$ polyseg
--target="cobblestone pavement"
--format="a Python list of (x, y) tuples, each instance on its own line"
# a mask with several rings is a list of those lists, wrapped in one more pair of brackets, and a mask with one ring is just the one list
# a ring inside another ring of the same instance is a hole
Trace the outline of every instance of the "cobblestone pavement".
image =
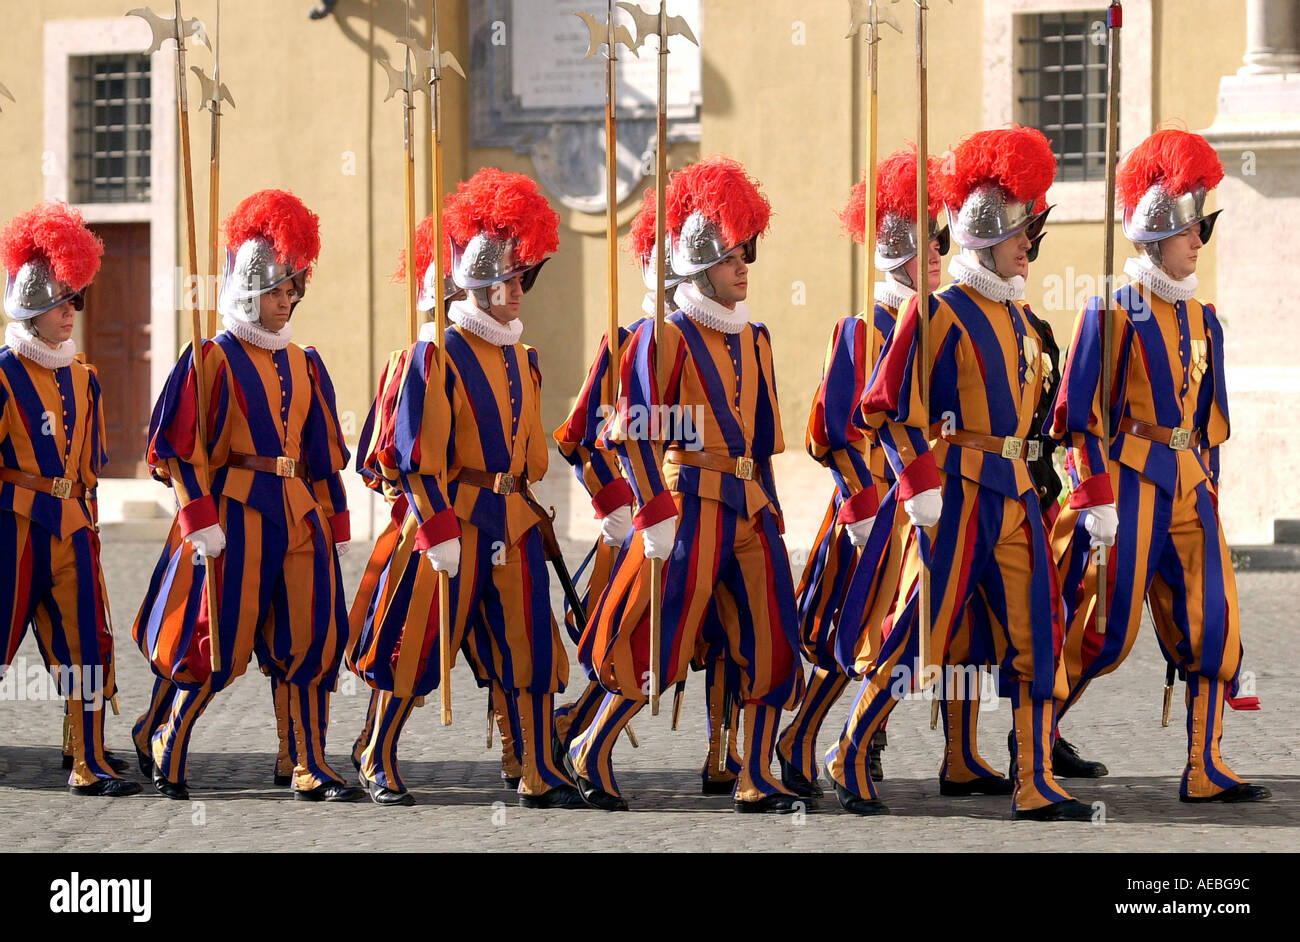
[[(1178, 708), (1170, 728), (1159, 727), (1163, 667), (1149, 625), (1120, 671), (1095, 684), (1067, 721), (1066, 734), (1086, 756), (1104, 760), (1112, 772), (1106, 779), (1066, 782), (1078, 799), (1104, 803), (1105, 822), (1093, 825), (1012, 823), (1005, 798), (944, 799), (937, 792), (942, 733), (928, 729), (928, 703), (904, 703), (892, 715), (882, 791), (893, 816), (865, 819), (842, 813), (832, 796), (806, 816), (736, 816), (727, 798), (700, 796), (697, 781), (705, 743), (701, 682), (690, 681), (680, 730), (670, 732), (667, 711), (655, 719), (645, 711), (634, 722), (642, 747), (619, 743), (614, 760), (632, 813), (523, 810), (500, 784), (498, 752), (485, 749), (485, 697), (462, 665), (453, 672), (455, 724), (443, 729), (435, 705), (415, 713), (402, 740), (403, 773), (419, 804), (412, 808), (381, 809), (368, 802), (331, 806), (302, 804), (271, 783), (275, 740), (268, 681), (254, 668), (221, 693), (195, 728), (190, 759), (191, 804), (169, 801), (152, 792), (117, 800), (75, 798), (65, 791), (58, 750), (62, 709), (59, 701), (0, 701), (0, 845), (9, 851), (418, 850), (967, 850), (1188, 850), (1247, 851), (1296, 849), (1300, 814), (1300, 763), (1296, 732), (1300, 691), (1287, 680), (1296, 666), (1295, 631), (1300, 574), (1239, 575), (1246, 654), (1263, 706), (1261, 713), (1228, 713), (1223, 752), (1237, 772), (1274, 790), (1273, 801), (1246, 807), (1190, 806), (1177, 802), (1177, 786), (1185, 755), (1185, 734)], [(146, 702), (152, 675), (129, 639), (129, 627), (159, 549), (152, 544), (123, 543), (104, 547), (107, 578), (117, 624), (121, 716), (108, 717), (108, 744), (121, 756), (133, 756), (129, 728)], [(333, 701), (328, 757), (337, 770), (351, 772), (347, 752), (363, 720), (368, 689), (349, 674)], [(985, 756), (1003, 769), (1010, 712), (1004, 700), (980, 716)], [(823, 752), (842, 724), (851, 700), (846, 696), (830, 715), (819, 748)], [(360, 577), (366, 546), (344, 559), (349, 598)], [(40, 663), (30, 635), (19, 650), (29, 668)], [(568, 556), (576, 562), (586, 548), (570, 543)]]

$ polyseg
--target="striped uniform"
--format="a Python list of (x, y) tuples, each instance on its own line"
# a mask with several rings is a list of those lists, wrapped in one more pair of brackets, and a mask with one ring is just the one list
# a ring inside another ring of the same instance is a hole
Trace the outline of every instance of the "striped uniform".
[[(1111, 323), (1114, 381), (1109, 417), (1113, 437), (1108, 463), (1103, 463), (1101, 432), (1102, 301), (1094, 297), (1079, 317), (1054, 415), (1052, 434), (1070, 446), (1071, 496), (1052, 533), (1064, 597), (1067, 631), (1062, 658), (1070, 687), (1060, 712), (1072, 707), (1092, 679), (1114, 670), (1129, 652), (1139, 632), (1144, 598), (1150, 604), (1162, 653), (1188, 677), (1189, 759), (1180, 790), (1185, 797), (1209, 797), (1241, 781), (1219, 759), (1216, 705), (1221, 706), (1226, 691), (1235, 692), (1242, 651), (1235, 579), (1217, 508), (1218, 450), (1229, 434), (1222, 329), (1213, 307), (1194, 300), (1171, 302), (1135, 283), (1117, 291)], [(1107, 565), (1108, 620), (1105, 635), (1096, 634), (1096, 567), (1089, 550), (1084, 507), (1115, 501), (1118, 513), (1118, 535)], [(1125, 418), (1164, 427), (1189, 429), (1200, 438), (1184, 451), (1118, 429)]]
[[(172, 783), (185, 782), (188, 744), (193, 725), (216, 693), (242, 674), (254, 652), (275, 682), (287, 684), (296, 758), (293, 785), (303, 791), (342, 779), (324, 761), (329, 692), (333, 690), (346, 641), (346, 615), (334, 543), (349, 539), (348, 513), (340, 474), (348, 458), (337, 416), (332, 384), (316, 350), (291, 344), (276, 352), (252, 344), (227, 331), (203, 345), (205, 378), (211, 389), (206, 406), (209, 443), (205, 453), (196, 443), (195, 380), (189, 349), (174, 369), (156, 406), (151, 424), (148, 460), (156, 476), (172, 484), (179, 509), (134, 626), (133, 637), (159, 677), (179, 687), (163, 722), (151, 736), (152, 758), (159, 772)], [(218, 522), (227, 538), (226, 550), (212, 563), (218, 583), (220, 671), (211, 672), (205, 567), (193, 565), (186, 535)], [(238, 456), (294, 458), (305, 477), (285, 476), (231, 465)]]
[(62, 498), (10, 482), (0, 482), (0, 572), (0, 609), (5, 615), (4, 645), (0, 653), (0, 678), (10, 667), (28, 627), (32, 627), (42, 657), (67, 703), (70, 722), (69, 750), (74, 760), (68, 784), (82, 786), (115, 776), (104, 754), (104, 705), (116, 693), (113, 645), (107, 599), (101, 567), (94, 492), (100, 470), (106, 461), (101, 391), (94, 370), (78, 357), (69, 365), (52, 369), (42, 366), (6, 346), (0, 348), (0, 468), (48, 479), (62, 478), (85, 486), (86, 496)]
[[(600, 346), (570, 415), (553, 434), (561, 456), (573, 466), (575, 474), (591, 496), (598, 520), (617, 508), (634, 503), (635, 496), (622, 471), (616, 453), (601, 446), (600, 437), (611, 409), (602, 409), (609, 358), (607, 337), (602, 336)], [(740, 710), (733, 711), (727, 768), (719, 771), (716, 759), (719, 748), (727, 674), (721, 662), (725, 660), (721, 627), (714, 612), (710, 612), (709, 625), (702, 634), (692, 668), (705, 671), (708, 749), (701, 777), (706, 783), (733, 781), (740, 769), (735, 743)], [(556, 734), (564, 749), (591, 725), (605, 693), (598, 680), (593, 677), (575, 702), (556, 708)], [(623, 548), (609, 546), (599, 537), (587, 560), (591, 570), (583, 600), (586, 620), (590, 622)], [(620, 359), (631, 336), (647, 322), (644, 318), (618, 331)], [(566, 626), (576, 644), (581, 639), (574, 614), (567, 611)], [(640, 537), (634, 530), (628, 542), (639, 543)], [(647, 297), (647, 304), (653, 309), (653, 298)]]
[(877, 797), (867, 770), (870, 740), (907, 685), (894, 676), (896, 666), (909, 671), (918, 654), (917, 591), (921, 550), (928, 554), (931, 577), (932, 664), (942, 665), (957, 654), (950, 648), (969, 604), (981, 609), (970, 648), (992, 647), (1003, 694), (1011, 697), (1015, 713), (1019, 769), (1012, 808), (1027, 810), (1070, 799), (1051, 774), (1050, 755), (1055, 670), (1059, 645), (1059, 604), (1043, 519), (1026, 462), (930, 438), (946, 428), (986, 435), (1025, 437), (1043, 389), (1040, 341), (1022, 303), (989, 301), (970, 287), (956, 283), (930, 299), (931, 397), (929, 415), (922, 414), (919, 391), (917, 310), (913, 301), (886, 345), (863, 400), (863, 409), (879, 434), (899, 477), (891, 497), (899, 503), (930, 488), (942, 487), (943, 509), (937, 525), (909, 545), (892, 627), (870, 665), (841, 740), (828, 755), (828, 770), (835, 781), (857, 796)]
[[(656, 348), (652, 321), (643, 322), (628, 342), (622, 361), (620, 414), (608, 427), (605, 440), (618, 450), (641, 507), (635, 519), (640, 529), (677, 514), (676, 543), (663, 569), (662, 689), (685, 677), (715, 597), (730, 659), (738, 666), (738, 699), (745, 704), (746, 759), (737, 781), (735, 799), (746, 802), (785, 791), (770, 773), (779, 709), (791, 706), (802, 693), (793, 587), (769, 457), (784, 450), (768, 331), (754, 322), (731, 334), (700, 325), (680, 311), (667, 316), (658, 354), (665, 358), (668, 381), (661, 395), (654, 377)], [(644, 704), (650, 663), (649, 640), (650, 568), (638, 539), (625, 549), (579, 648), (580, 660), (608, 691), (594, 723), (569, 751), (577, 773), (605, 791), (617, 795), (609, 754), (622, 727)], [(703, 448), (704, 453), (726, 460), (752, 457), (755, 471), (751, 480), (715, 470), (655, 461), (655, 440), (662, 438), (671, 446)]]
[[(547, 471), (547, 448), (540, 413), (540, 374), (535, 351), (520, 343), (502, 347), (456, 325), (447, 329), (447, 380), (444, 394), (437, 394), (435, 344), (422, 340), (394, 357), (384, 375), (373, 410), (377, 430), (374, 443), (358, 463), (401, 494), (393, 508), (393, 520), (401, 522), (392, 546), (379, 542), (350, 613), (354, 639), (349, 654), (350, 667), (374, 688), (374, 718), (370, 738), (361, 754), (361, 772), (367, 779), (393, 791), (405, 791), (396, 758), (397, 742), (415, 699), (434, 690), (439, 682), (437, 573), (423, 557), (423, 550), (460, 535), (461, 559), (458, 575), (449, 582), (453, 625), (452, 652), (464, 644), (481, 686), (497, 683), (506, 694), (516, 741), (522, 744), (521, 794), (538, 795), (569, 783), (551, 759), (553, 694), (563, 689), (568, 677), (568, 660), (550, 609), (548, 574), (536, 517), (518, 491), (502, 494), (456, 480), (463, 468), (537, 480)], [(445, 497), (437, 478), (444, 472), (449, 481)]]

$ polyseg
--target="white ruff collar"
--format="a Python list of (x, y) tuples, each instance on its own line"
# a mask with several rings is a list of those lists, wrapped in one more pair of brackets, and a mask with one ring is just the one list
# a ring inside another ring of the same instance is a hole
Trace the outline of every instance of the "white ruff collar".
[(1156, 266), (1147, 257), (1131, 257), (1126, 261), (1124, 271), (1129, 277), (1142, 284), (1162, 299), (1170, 303), (1185, 302), (1194, 296), (1198, 282), (1195, 272), (1182, 279), (1175, 279)]
[(883, 281), (875, 283), (874, 296), (875, 303), (893, 308), (901, 313), (915, 295), (915, 291), (911, 288), (894, 279), (891, 274), (887, 274)]
[[(730, 310), (720, 303), (704, 296), (693, 284), (688, 281), (680, 284), (676, 290), (675, 299), (680, 310), (701, 326), (717, 330), (726, 334), (739, 334), (749, 323), (749, 313), (747, 305), (743, 301), (737, 303), (734, 310)], [(653, 312), (653, 301), (650, 308)]]
[(279, 331), (270, 331), (261, 326), (227, 314), (223, 314), (222, 321), (224, 328), (238, 338), (254, 346), (274, 352), (285, 349), (291, 341), (292, 331), (290, 324), (286, 323)]
[(55, 349), (32, 336), (25, 324), (11, 320), (5, 328), (5, 343), (17, 353), (39, 365), (51, 370), (69, 366), (73, 361), (76, 351), (74, 342), (70, 339), (63, 342)]
[(1005, 279), (981, 265), (965, 258), (961, 255), (956, 255), (949, 261), (948, 272), (958, 282), (969, 286), (988, 299), (997, 302), (1007, 302), (1019, 300), (1024, 296), (1025, 282), (1023, 276), (1017, 275), (1009, 279)]
[(517, 318), (503, 325), (479, 309), (471, 299), (463, 299), (453, 302), (450, 306), (448, 317), (450, 321), (471, 333), (493, 344), (500, 346), (511, 346), (518, 343), (523, 329), (523, 323)]

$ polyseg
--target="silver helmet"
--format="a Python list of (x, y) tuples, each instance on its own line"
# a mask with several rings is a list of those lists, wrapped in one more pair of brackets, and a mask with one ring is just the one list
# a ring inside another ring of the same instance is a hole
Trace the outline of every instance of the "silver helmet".
[[(884, 214), (878, 227), (874, 256), (875, 266), (881, 272), (893, 272), (918, 254), (916, 239), (916, 220), (901, 213), (891, 212)], [(939, 255), (946, 255), (950, 247), (950, 235), (948, 225), (940, 228), (935, 217), (929, 219), (929, 238), (939, 240)]]
[(256, 299), (292, 278), (296, 294), (295, 305), (305, 293), (307, 267), (296, 269), (278, 257), (272, 241), (259, 235), (246, 240), (235, 250), (227, 249), (225, 270), (217, 308), (223, 315), (254, 323), (260, 321), (260, 311)]
[(1199, 226), (1201, 243), (1208, 243), (1220, 210), (1206, 216), (1204, 208), (1208, 190), (1200, 185), (1180, 195), (1174, 195), (1160, 182), (1150, 186), (1132, 208), (1125, 211), (1123, 218), (1123, 230), (1126, 236), (1157, 264), (1161, 262), (1159, 241), (1182, 232), (1194, 226)]
[(705, 296), (713, 296), (714, 289), (706, 274), (706, 270), (729, 256), (738, 248), (742, 249), (744, 261), (749, 264), (756, 260), (757, 234), (742, 243), (728, 244), (720, 224), (696, 210), (684, 220), (680, 232), (671, 241), (669, 264), (681, 281), (690, 279)]
[[(652, 245), (648, 256), (643, 262), (641, 267), (643, 283), (646, 288), (651, 291), (657, 290), (657, 246)], [(665, 289), (668, 293), (684, 280), (683, 276), (677, 274), (672, 263), (672, 254), (670, 250), (665, 266)]]
[[(431, 262), (426, 268), (417, 300), (417, 309), (422, 312), (433, 311), (437, 303), (435, 265)], [(443, 278), (442, 295), (444, 303), (454, 299), (458, 294), (462, 294), (462, 290), (455, 282), (451, 274), (445, 274)]]
[(964, 249), (987, 249), (1026, 229), (1031, 240), (1038, 238), (1051, 207), (1035, 213), (1033, 203), (1024, 203), (1014, 199), (1006, 189), (996, 182), (988, 182), (973, 188), (959, 208), (949, 207), (949, 216), (952, 221), (953, 236)]
[(9, 317), (18, 320), (30, 320), (68, 301), (79, 311), (84, 308), (84, 291), (76, 291), (56, 277), (51, 266), (45, 259), (37, 258), (22, 264), (15, 273), (7, 273), (4, 300), (5, 310)]
[(516, 276), (522, 276), (522, 286), (525, 293), (531, 288), (544, 261), (531, 265), (525, 264), (518, 258), (514, 239), (500, 237), (484, 232), (474, 235), (463, 247), (452, 242), (452, 279), (455, 285), (466, 290), (479, 289), (507, 281)]

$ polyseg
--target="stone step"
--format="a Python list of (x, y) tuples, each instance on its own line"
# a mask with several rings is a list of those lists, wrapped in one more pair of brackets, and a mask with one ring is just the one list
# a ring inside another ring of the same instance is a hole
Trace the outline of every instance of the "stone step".
[(1292, 519), (1274, 519), (1274, 544), (1300, 544), (1300, 520)]
[(105, 547), (120, 543), (153, 543), (158, 545), (160, 549), (170, 530), (171, 518), (162, 516), (151, 518), (101, 522), (99, 526), (101, 542)]
[(1274, 543), (1276, 544), (1235, 546), (1230, 548), (1233, 565), (1237, 571), (1300, 571), (1300, 544), (1292, 543)]

